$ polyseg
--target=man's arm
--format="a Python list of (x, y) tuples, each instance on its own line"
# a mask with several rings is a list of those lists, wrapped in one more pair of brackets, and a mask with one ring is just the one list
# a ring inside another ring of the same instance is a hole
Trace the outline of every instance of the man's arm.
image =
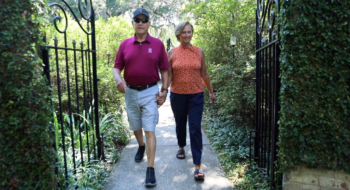
[[(165, 70), (160, 70), (162, 81), (162, 87), (159, 94), (158, 95), (155, 101), (158, 103), (158, 107), (160, 107), (165, 101), (167, 96), (168, 90), (167, 92), (168, 86), (168, 71), (167, 69)], [(162, 90), (165, 89), (167, 90)]]
[(165, 70), (160, 70), (161, 74), (162, 82), (162, 89), (168, 89), (169, 85), (168, 84), (169, 74), (168, 76), (168, 71), (167, 69)]
[(126, 84), (124, 80), (122, 79), (121, 75), (121, 71), (119, 69), (115, 68), (113, 68), (113, 75), (115, 82), (116, 80), (117, 87), (120, 92), (125, 93), (126, 91)]

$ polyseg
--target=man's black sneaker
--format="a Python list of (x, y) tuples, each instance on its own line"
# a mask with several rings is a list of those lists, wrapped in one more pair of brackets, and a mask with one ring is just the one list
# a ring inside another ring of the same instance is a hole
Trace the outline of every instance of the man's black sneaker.
[(155, 176), (155, 172), (153, 167), (147, 167), (146, 175), (145, 186), (148, 187), (153, 187), (157, 185)]
[(139, 146), (138, 150), (135, 156), (135, 161), (137, 162), (141, 162), (144, 156), (145, 148), (145, 143), (144, 146)]

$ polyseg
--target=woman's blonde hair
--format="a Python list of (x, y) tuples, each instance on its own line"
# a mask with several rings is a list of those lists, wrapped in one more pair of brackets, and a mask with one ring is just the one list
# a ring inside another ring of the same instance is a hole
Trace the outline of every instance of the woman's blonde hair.
[(179, 37), (183, 30), (186, 25), (190, 25), (192, 30), (192, 35), (194, 32), (193, 25), (188, 21), (183, 21), (181, 22), (176, 26), (175, 30), (175, 34), (177, 38), (178, 41), (180, 41)]

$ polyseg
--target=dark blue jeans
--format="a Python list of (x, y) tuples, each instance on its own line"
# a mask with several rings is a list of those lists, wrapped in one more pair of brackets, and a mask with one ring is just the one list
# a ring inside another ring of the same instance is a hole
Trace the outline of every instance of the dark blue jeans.
[(170, 97), (171, 104), (172, 110), (174, 114), (176, 125), (176, 131), (178, 143), (178, 146), (182, 147), (186, 146), (186, 130), (187, 118), (188, 118), (190, 138), (191, 148), (193, 159), (193, 164), (201, 164), (201, 158), (203, 146), (202, 142), (201, 123), (203, 111), (204, 99), (203, 92), (198, 93), (194, 94), (178, 94), (171, 92)]

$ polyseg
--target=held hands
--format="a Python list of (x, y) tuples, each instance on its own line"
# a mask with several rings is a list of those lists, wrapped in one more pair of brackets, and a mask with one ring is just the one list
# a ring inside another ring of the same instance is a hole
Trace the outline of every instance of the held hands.
[(209, 94), (210, 98), (210, 104), (215, 104), (217, 99), (216, 98), (215, 94), (213, 92)]
[(160, 91), (156, 98), (155, 102), (159, 103), (158, 104), (158, 108), (163, 105), (166, 100), (167, 92), (168, 91), (162, 91), (161, 93)]
[(122, 93), (125, 93), (126, 91), (126, 85), (125, 81), (121, 80), (122, 81), (115, 81), (117, 82), (117, 86), (118, 90)]

